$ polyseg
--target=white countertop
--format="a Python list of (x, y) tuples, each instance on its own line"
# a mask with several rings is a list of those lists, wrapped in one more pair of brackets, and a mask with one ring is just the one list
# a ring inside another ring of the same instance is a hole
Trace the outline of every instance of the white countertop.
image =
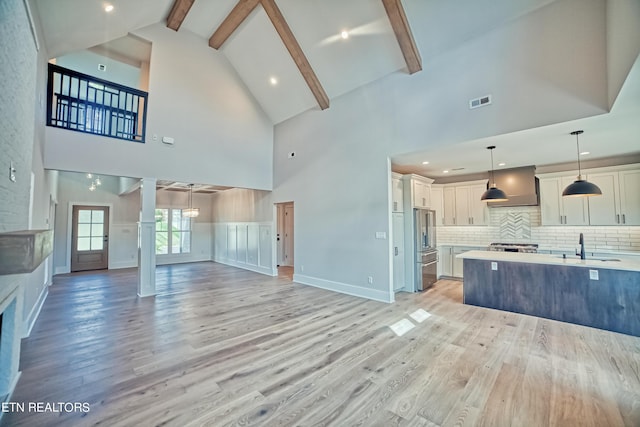
[[(553, 265), (562, 265), (603, 269), (607, 269), (631, 271), (636, 271), (640, 272), (640, 260), (623, 259), (619, 261), (603, 261), (599, 259), (590, 259), (582, 260), (577, 257), (569, 257), (565, 259), (557, 255), (530, 253), (483, 251), (474, 250), (457, 255), (456, 258), (467, 259), (472, 259), (492, 261), (514, 262), (540, 264)], [(601, 259), (616, 259), (612, 256)]]

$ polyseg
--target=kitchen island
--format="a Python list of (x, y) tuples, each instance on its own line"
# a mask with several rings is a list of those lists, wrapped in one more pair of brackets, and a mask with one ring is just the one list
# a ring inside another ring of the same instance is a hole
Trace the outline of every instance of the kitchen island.
[(464, 303), (553, 319), (636, 336), (640, 336), (640, 262), (632, 259), (603, 258), (595, 259), (564, 258), (552, 255), (504, 252), (470, 251), (457, 256), (463, 260), (464, 277), (463, 288)]

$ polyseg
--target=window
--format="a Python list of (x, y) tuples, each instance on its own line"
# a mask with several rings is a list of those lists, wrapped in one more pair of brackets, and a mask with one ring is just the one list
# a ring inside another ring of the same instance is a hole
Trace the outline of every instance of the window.
[(182, 216), (182, 209), (177, 209), (170, 208), (166, 209), (155, 209), (156, 229), (156, 254), (160, 255), (167, 254), (189, 253), (191, 241), (191, 218)]
[(103, 235), (104, 233), (104, 210), (96, 210), (80, 209), (78, 212), (77, 228), (77, 251), (81, 251), (102, 250), (104, 243)]

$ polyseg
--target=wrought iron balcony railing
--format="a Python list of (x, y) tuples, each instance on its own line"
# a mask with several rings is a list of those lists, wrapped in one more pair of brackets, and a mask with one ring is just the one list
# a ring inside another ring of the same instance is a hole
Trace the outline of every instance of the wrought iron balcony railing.
[(47, 125), (71, 130), (139, 142), (145, 142), (147, 93), (139, 90), (97, 78), (49, 63), (48, 74), (47, 115)]

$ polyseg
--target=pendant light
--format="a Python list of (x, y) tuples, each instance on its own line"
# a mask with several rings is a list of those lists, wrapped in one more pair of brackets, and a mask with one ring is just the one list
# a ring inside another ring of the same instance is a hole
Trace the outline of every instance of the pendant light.
[(493, 146), (485, 147), (491, 151), (491, 164), (490, 185), (489, 189), (483, 193), (481, 197), (481, 201), (494, 202), (503, 201), (507, 201), (508, 199), (507, 195), (501, 190), (496, 186), (494, 178), (493, 161), (493, 150), (497, 147)]
[(584, 132), (583, 130), (572, 131), (570, 135), (576, 135), (576, 139), (578, 163), (579, 173), (576, 180), (571, 184), (565, 188), (562, 194), (563, 197), (585, 197), (601, 195), (602, 193), (599, 187), (594, 184), (582, 179), (581, 173), (580, 152), (578, 136)]
[(182, 211), (182, 215), (183, 217), (194, 218), (198, 216), (199, 216), (199, 208), (193, 208), (192, 199), (192, 192), (194, 184), (189, 184), (189, 208)]

